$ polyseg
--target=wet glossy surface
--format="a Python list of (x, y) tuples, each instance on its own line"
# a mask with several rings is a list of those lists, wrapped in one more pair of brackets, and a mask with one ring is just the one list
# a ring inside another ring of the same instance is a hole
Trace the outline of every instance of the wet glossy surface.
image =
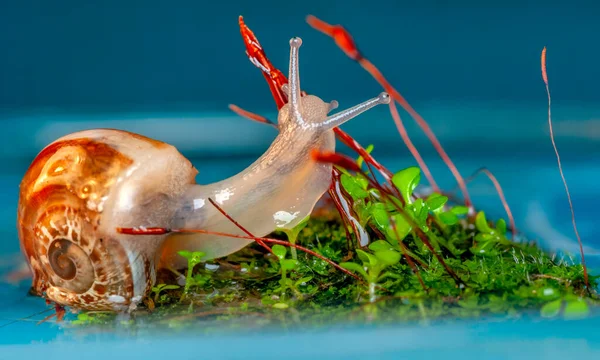
[[(600, 323), (598, 316), (581, 322), (525, 320), (496, 323), (461, 322), (454, 325), (402, 325), (392, 328), (379, 329), (367, 328), (296, 334), (267, 333), (263, 336), (229, 335), (218, 337), (189, 334), (183, 337), (171, 338), (168, 328), (157, 333), (103, 334), (91, 335), (76, 329), (66, 329), (51, 323), (35, 324), (49, 313), (32, 315), (46, 310), (43, 300), (27, 296), (28, 282), (15, 285), (2, 282), (0, 286), (0, 341), (4, 344), (22, 344), (3, 348), (3, 354), (15, 354), (25, 351), (47, 355), (46, 359), (54, 358), (65, 349), (97, 349), (98, 358), (104, 357), (100, 350), (106, 344), (122, 349), (125, 354), (157, 354), (174, 346), (186, 352), (196, 352), (201, 347), (208, 354), (218, 354), (229, 340), (240, 346), (231, 349), (229, 355), (233, 358), (244, 356), (244, 349), (252, 343), (255, 348), (274, 347), (275, 353), (282, 353), (287, 346), (300, 340), (315, 345), (301, 348), (295, 354), (300, 358), (328, 352), (349, 358), (357, 357), (370, 351), (368, 346), (352, 339), (363, 339), (370, 344), (380, 343), (380, 354), (391, 357), (399, 351), (425, 356), (428, 352), (443, 350), (453, 354), (476, 355), (486, 351), (490, 354), (511, 353), (514, 358), (530, 356), (538, 346), (547, 358), (558, 358), (576, 347), (583, 354), (592, 354), (598, 350), (595, 330)], [(568, 208), (549, 141), (545, 136), (543, 110), (536, 114), (537, 125), (526, 121), (517, 136), (498, 130), (482, 139), (476, 136), (482, 126), (475, 121), (479, 116), (478, 108), (474, 106), (467, 109), (451, 109), (445, 114), (461, 113), (466, 128), (446, 127), (438, 122), (446, 120), (432, 117), (432, 127), (441, 129), (441, 140), (450, 144), (449, 151), (462, 171), (467, 174), (485, 164), (491, 169), (504, 187), (508, 201), (514, 212), (518, 227), (532, 238), (540, 238), (546, 247), (578, 251), (572, 232)], [(581, 234), (588, 249), (588, 263), (598, 269), (600, 241), (596, 236), (596, 202), (600, 196), (595, 180), (600, 174), (597, 140), (592, 134), (583, 132), (577, 136), (558, 136), (557, 141), (562, 152), (566, 175), (571, 188)], [(201, 183), (213, 182), (236, 173), (247, 166), (269, 143), (274, 134), (272, 129), (238, 119), (239, 127), (257, 132), (256, 145), (247, 144), (247, 156), (241, 157), (227, 148), (227, 134), (211, 136), (214, 141), (223, 145), (221, 158), (190, 158), (200, 172), (198, 179)], [(17, 186), (30, 160), (12, 160), (7, 170), (0, 175), (1, 196), (2, 236), (0, 264), (3, 276), (21, 261), (15, 229)], [(384, 154), (378, 159), (393, 171), (412, 164), (395, 134), (348, 123), (346, 130), (360, 139), (378, 137), (375, 145)], [(501, 205), (488, 181), (481, 177), (470, 186), (474, 202), (492, 216), (504, 216)], [(573, 119), (586, 117), (592, 110), (583, 108), (580, 114), (569, 110), (567, 119), (559, 114), (567, 113), (557, 108), (557, 128), (564, 132), (575, 132)], [(454, 183), (442, 163), (427, 151), (426, 160), (444, 188), (452, 188)], [(43, 120), (30, 119), (32, 125), (46, 129), (54, 118)], [(184, 129), (190, 124), (186, 119), (178, 122), (165, 118), (174, 127)], [(367, 116), (364, 121), (388, 126), (387, 120)], [(84, 117), (80, 123), (62, 123), (76, 131), (87, 124)], [(430, 336), (436, 336), (435, 348), (424, 346)], [(151, 136), (161, 131), (149, 126), (145, 134)], [(399, 156), (390, 157), (389, 150), (395, 148)], [(433, 116), (443, 109), (428, 108)], [(340, 348), (340, 337), (346, 339), (344, 349)], [(122, 122), (124, 128), (136, 127), (130, 123)], [(169, 134), (158, 136), (159, 140), (168, 140)], [(451, 144), (469, 144), (461, 149)], [(421, 147), (426, 148), (426, 144), (420, 139)], [(38, 143), (30, 143), (32, 149)]]

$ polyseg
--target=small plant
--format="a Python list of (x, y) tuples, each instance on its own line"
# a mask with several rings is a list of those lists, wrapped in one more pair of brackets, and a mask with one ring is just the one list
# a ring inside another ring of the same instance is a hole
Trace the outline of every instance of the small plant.
[[(320, 325), (336, 320), (365, 322), (380, 310), (388, 316), (378, 318), (383, 321), (407, 321), (422, 319), (470, 318), (488, 314), (514, 318), (524, 311), (535, 309), (544, 317), (576, 318), (585, 316), (600, 302), (595, 292), (598, 276), (588, 276), (585, 266), (547, 253), (531, 243), (515, 243), (506, 237), (507, 226), (505, 220), (489, 221), (483, 211), (475, 212), (464, 180), (425, 122), (386, 81), (385, 90), (419, 123), (456, 178), (464, 199), (464, 205), (451, 202), (441, 191), (407, 134), (393, 101), (390, 110), (403, 139), (419, 165), (392, 173), (371, 156), (373, 145), (365, 148), (338, 127), (333, 130), (343, 142), (360, 155), (356, 161), (339, 154), (321, 154), (314, 159), (335, 165), (332, 176), (334, 183), (330, 195), (338, 211), (334, 216), (306, 218), (291, 230), (283, 230), (292, 246), (298, 242), (313, 254), (299, 253), (292, 247), (289, 260), (287, 248), (279, 244), (272, 247), (273, 257), (264, 248), (254, 244), (219, 261), (220, 266), (210, 276), (203, 272), (193, 273), (194, 268), (205, 255), (200, 252), (180, 252), (189, 262), (183, 295), (194, 289), (200, 296), (194, 300), (202, 305), (200, 312), (186, 317), (215, 316), (214, 327), (221, 329), (224, 321), (238, 314), (257, 313), (259, 318), (254, 325), (269, 325), (279, 322), (286, 326), (292, 321)], [(263, 71), (279, 108), (285, 105), (285, 95), (280, 92), (287, 79), (267, 59), (255, 36), (240, 19), (242, 33), (251, 61)], [(374, 68), (355, 48), (350, 36), (340, 26), (329, 26), (313, 17), (311, 22), (344, 45), (344, 51), (372, 72)], [(516, 233), (513, 219), (497, 180), (486, 170), (504, 204), (512, 229)], [(415, 192), (420, 184), (422, 172), (434, 192), (426, 195)], [(356, 301), (356, 294), (365, 292), (364, 284), (357, 277), (367, 283), (369, 304)], [(332, 271), (331, 263), (315, 256), (315, 252), (342, 266), (342, 271)], [(264, 123), (275, 124), (265, 118), (243, 111), (242, 115)], [(171, 308), (165, 305), (169, 299), (154, 313), (170, 314)], [(156, 286), (155, 299), (168, 288), (162, 284)], [(268, 310), (294, 308), (284, 314)], [(89, 321), (90, 317), (81, 315), (81, 322)], [(368, 235), (357, 234), (358, 229)], [(544, 64), (543, 75), (547, 83)], [(205, 286), (210, 280), (211, 288)]]
[(287, 248), (281, 245), (275, 245), (271, 248), (278, 259), (280, 267), (281, 274), (281, 278), (279, 281), (280, 287), (274, 291), (280, 293), (284, 297), (287, 290), (293, 286), (293, 282), (287, 275), (288, 271), (291, 271), (297, 267), (298, 263), (297, 259), (286, 259), (287, 252)]
[(200, 286), (204, 284), (201, 280), (194, 277), (193, 274), (194, 267), (200, 263), (205, 254), (204, 252), (194, 252), (183, 250), (178, 252), (179, 255), (187, 259), (188, 264), (186, 276), (186, 279), (183, 296), (189, 293), (190, 288), (193, 286)]
[[(282, 229), (283, 232), (287, 235), (288, 241), (292, 244), (296, 244), (296, 241), (299, 234), (306, 226), (310, 217), (311, 216), (308, 216), (305, 218), (293, 228), (291, 229)], [(292, 247), (291, 250), (292, 258), (297, 261), (297, 253), (296, 248)]]
[(370, 253), (359, 249), (356, 250), (359, 258), (362, 262), (362, 265), (354, 262), (344, 262), (339, 265), (345, 268), (357, 272), (363, 277), (368, 284), (369, 292), (369, 301), (373, 303), (376, 299), (376, 294), (375, 289), (377, 284), (387, 277), (399, 278), (399, 276), (390, 272), (382, 272), (387, 268), (397, 264), (400, 260), (400, 255), (387, 241), (379, 240), (370, 244), (369, 249), (374, 253)]
[(161, 296), (161, 291), (176, 290), (180, 288), (180, 286), (178, 285), (160, 283), (162, 284), (156, 284), (158, 285), (152, 287), (151, 292), (154, 296), (153, 301), (157, 304), (159, 303), (159, 299), (163, 303), (166, 299)]

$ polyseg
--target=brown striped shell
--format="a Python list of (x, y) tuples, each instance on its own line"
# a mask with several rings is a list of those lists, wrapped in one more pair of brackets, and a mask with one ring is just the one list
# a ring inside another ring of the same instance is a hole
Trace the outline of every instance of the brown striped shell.
[(22, 249), (33, 273), (32, 291), (59, 304), (89, 310), (125, 310), (135, 306), (149, 290), (155, 278), (155, 258), (157, 250), (164, 239), (160, 236), (136, 237), (116, 233), (116, 226), (169, 226), (179, 196), (194, 179), (197, 171), (173, 146), (124, 131), (100, 129), (76, 133), (60, 139), (46, 147), (34, 160), (21, 183), (17, 225)]

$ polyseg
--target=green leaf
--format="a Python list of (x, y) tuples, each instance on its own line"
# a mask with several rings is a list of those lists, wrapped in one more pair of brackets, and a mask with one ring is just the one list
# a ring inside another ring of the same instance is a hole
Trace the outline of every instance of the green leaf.
[(189, 260), (192, 256), (192, 252), (187, 250), (180, 250), (182, 251), (178, 251), (178, 254), (183, 257)]
[(338, 265), (348, 270), (356, 272), (360, 274), (365, 278), (369, 277), (368, 276), (363, 266), (360, 265), (352, 262), (343, 262)]
[(437, 193), (433, 193), (427, 198), (426, 203), (430, 210), (431, 211), (435, 213), (440, 212), (443, 210), (443, 206), (447, 203), (448, 199), (448, 197), (442, 195)]
[(412, 229), (412, 227), (404, 217), (402, 214), (396, 214), (391, 217), (393, 224), (391, 222), (387, 229), (386, 234), (390, 239), (397, 241), (402, 241), (409, 234)]
[(397, 187), (404, 199), (406, 203), (412, 203), (411, 196), (414, 190), (420, 182), (420, 176), (421, 170), (417, 167), (410, 167), (400, 171), (393, 175), (392, 180), (393, 184)]
[(386, 231), (390, 223), (389, 218), (389, 214), (384, 203), (375, 203), (370, 210), (371, 216), (374, 222), (376, 227), (381, 231)]
[(496, 224), (496, 229), (500, 235), (505, 235), (507, 230), (507, 226), (505, 220), (503, 219), (499, 219)]
[(426, 220), (429, 212), (429, 208), (423, 200), (423, 199), (419, 198), (414, 202), (415, 212), (416, 217), (414, 218), (417, 220), (421, 223), (424, 223)]
[(193, 252), (185, 250), (182, 250), (178, 252), (179, 255), (187, 259), (188, 261), (188, 267), (191, 268), (200, 263), (202, 258), (206, 255), (204, 252), (197, 251)]
[(541, 308), (540, 313), (542, 317), (550, 318), (558, 315), (560, 311), (562, 303), (562, 299), (558, 299), (547, 303)]
[(394, 249), (390, 243), (384, 240), (378, 240), (373, 242), (368, 246), (370, 250), (374, 251), (375, 252), (379, 251), (392, 250)]
[(164, 285), (166, 285), (161, 288), (161, 290), (175, 290), (180, 288), (180, 286), (178, 285), (168, 285), (162, 284)]
[(459, 219), (457, 215), (454, 212), (450, 211), (445, 211), (447, 212), (442, 212), (438, 214), (439, 219), (445, 224), (448, 225), (453, 225), (457, 223), (458, 223)]
[(287, 250), (286, 247), (285, 247), (281, 245), (277, 244), (272, 247), (272, 249), (273, 253), (281, 260), (285, 259), (286, 254)]
[(313, 279), (313, 277), (311, 276), (307, 276), (299, 279), (295, 282), (295, 285), (296, 287), (305, 285)]
[(491, 256), (496, 256), (497, 252), (494, 248), (495, 243), (494, 241), (488, 240), (489, 241), (484, 241), (478, 242), (476, 246), (475, 246), (470, 249), (472, 253), (476, 255)]
[(297, 265), (297, 260), (289, 259), (282, 259), (281, 261), (280, 259), (281, 266), (283, 269), (288, 270), (293, 270)]
[(166, 284), (162, 283), (161, 284), (157, 284), (157, 285), (152, 287), (152, 292), (157, 292), (162, 290), (162, 288), (167, 286)]
[(354, 200), (364, 199), (368, 197), (370, 193), (366, 189), (366, 185), (368, 185), (368, 182), (365, 184), (366, 179), (362, 179), (358, 176), (351, 176), (346, 174), (342, 174), (340, 178), (341, 183), (344, 188), (349, 195), (351, 195)]
[(579, 319), (584, 318), (590, 313), (589, 307), (586, 301), (582, 299), (576, 299), (578, 300), (567, 301), (564, 311), (564, 317), (568, 319)]
[(388, 266), (389, 266), (397, 264), (400, 260), (400, 254), (397, 252), (393, 250), (380, 250), (382, 251), (377, 251), (376, 250), (375, 255), (380, 262)]
[(450, 211), (456, 215), (463, 215), (467, 214), (469, 210), (468, 207), (460, 205), (459, 206), (455, 206), (450, 209), (449, 211)]
[[(361, 156), (359, 156), (357, 160), (357, 164), (359, 168), (363, 168), (362, 167), (364, 161), (364, 158)], [(370, 155), (374, 148), (374, 146), (375, 145), (371, 144), (370, 145), (369, 144), (365, 150)]]
[(362, 250), (358, 249), (357, 248), (357, 253), (359, 257), (363, 262), (365, 266), (369, 266), (372, 267), (377, 265), (379, 261), (375, 256)]
[(480, 232), (487, 233), (494, 233), (494, 231), (488, 224), (485, 215), (484, 211), (480, 211), (476, 216), (475, 223), (476, 227)]
[[(291, 229), (287, 229), (283, 228), (281, 229), (286, 235), (290, 243), (291, 243), (295, 244), (299, 233), (306, 227), (310, 219), (310, 214), (303, 219), (295, 226)], [(292, 248), (292, 252), (294, 251)]]

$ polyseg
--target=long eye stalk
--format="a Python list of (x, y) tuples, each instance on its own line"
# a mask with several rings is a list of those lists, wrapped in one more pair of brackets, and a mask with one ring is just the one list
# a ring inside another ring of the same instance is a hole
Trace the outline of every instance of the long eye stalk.
[(375, 98), (370, 99), (362, 103), (328, 117), (321, 123), (319, 125), (323, 127), (328, 129), (332, 129), (357, 116), (379, 104), (390, 104), (390, 97), (386, 92), (382, 92)]
[(290, 109), (292, 117), (302, 123), (304, 122), (302, 118), (300, 109), (301, 107), (301, 92), (299, 74), (299, 64), (298, 53), (299, 49), (302, 44), (302, 40), (297, 37), (290, 39), (290, 52), (289, 75), (289, 83), (288, 87), (289, 93), (289, 99)]

